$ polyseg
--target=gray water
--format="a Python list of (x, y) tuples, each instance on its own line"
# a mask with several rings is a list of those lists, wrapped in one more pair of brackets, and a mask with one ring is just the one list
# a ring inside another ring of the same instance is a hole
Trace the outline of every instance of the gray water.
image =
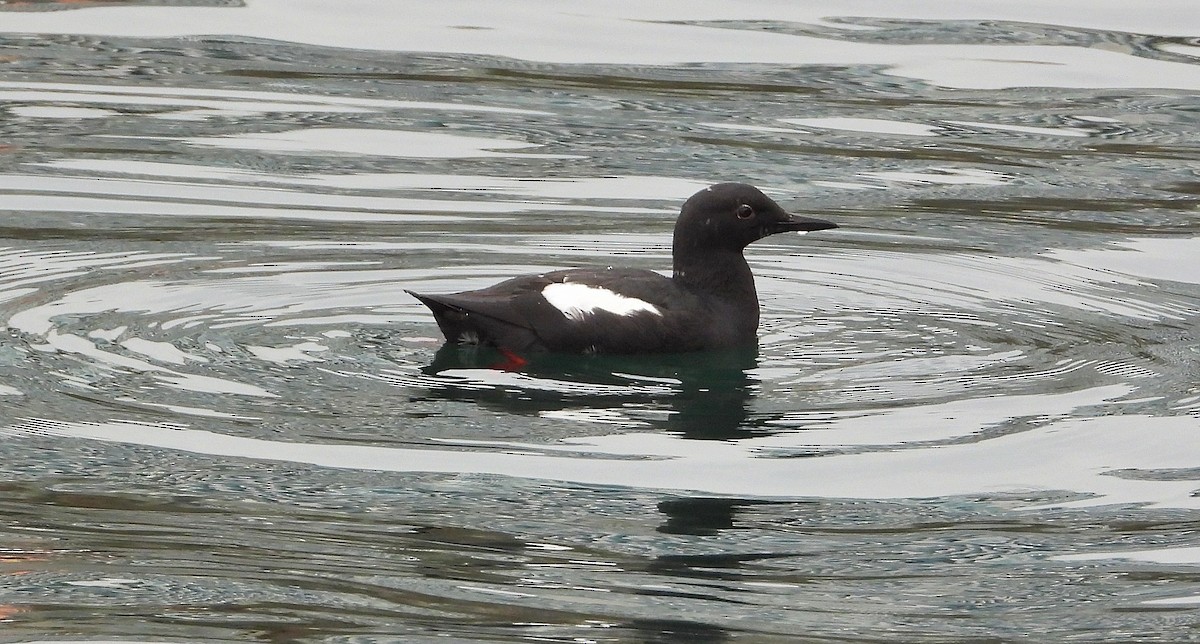
[[(840, 15), (813, 5), (448, 3), (446, 7), (358, 0), (342, 3), (229, 2), (60, 4), (0, 3), (0, 641), (390, 641), (753, 642), (1183, 641), (1200, 639), (1200, 313), (1200, 16), (1181, 2), (993, 7), (963, 3), (862, 3)], [(791, 211), (836, 220), (841, 229), (767, 239), (748, 250), (764, 309), (758, 351), (654, 357), (543, 357), (516, 373), (491, 368), (497, 356), (442, 347), (432, 316), (402, 289), (448, 293), (543, 269), (617, 264), (668, 270), (670, 231), (681, 200), (705, 185), (726, 179), (756, 183)]]

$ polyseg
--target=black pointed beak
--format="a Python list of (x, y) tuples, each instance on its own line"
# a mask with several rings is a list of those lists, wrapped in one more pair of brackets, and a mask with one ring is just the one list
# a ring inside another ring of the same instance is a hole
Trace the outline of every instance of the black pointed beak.
[(791, 214), (789, 214), (787, 219), (780, 220), (770, 223), (766, 228), (766, 234), (774, 234), (784, 232), (808, 232), (829, 229), (838, 228), (838, 225), (830, 221)]

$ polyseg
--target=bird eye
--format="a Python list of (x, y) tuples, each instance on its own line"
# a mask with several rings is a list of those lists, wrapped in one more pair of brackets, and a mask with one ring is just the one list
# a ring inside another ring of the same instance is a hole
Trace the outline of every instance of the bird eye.
[(755, 214), (754, 208), (746, 204), (742, 204), (736, 209), (735, 213), (738, 219), (748, 219), (754, 216)]

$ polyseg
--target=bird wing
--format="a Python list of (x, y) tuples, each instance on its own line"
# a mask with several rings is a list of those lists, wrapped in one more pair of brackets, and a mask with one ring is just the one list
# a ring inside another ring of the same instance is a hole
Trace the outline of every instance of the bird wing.
[[(696, 295), (678, 287), (670, 278), (651, 271), (636, 269), (575, 269), (513, 278), (479, 290), (443, 295), (412, 294), (430, 307), (448, 339), (458, 340), (464, 331), (476, 331), (492, 343), (518, 351), (531, 348), (575, 352), (628, 353), (671, 350), (686, 351), (698, 338), (688, 330), (695, 324)], [(587, 302), (578, 302), (583, 310), (570, 312), (551, 303), (543, 293), (551, 284), (577, 284), (587, 287), (580, 292), (586, 297), (591, 289), (598, 294), (618, 295), (622, 298), (640, 300), (642, 304), (625, 313), (619, 313), (605, 307), (589, 308)]]

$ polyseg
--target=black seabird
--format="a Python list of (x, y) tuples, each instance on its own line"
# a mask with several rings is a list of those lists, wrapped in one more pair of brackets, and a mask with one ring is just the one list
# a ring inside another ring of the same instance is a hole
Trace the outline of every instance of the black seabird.
[(429, 307), (448, 342), (473, 343), (494, 346), (509, 355), (540, 351), (617, 354), (700, 351), (755, 345), (759, 316), (759, 305), (753, 275), (742, 253), (746, 245), (772, 234), (791, 231), (803, 232), (837, 228), (833, 222), (789, 214), (757, 188), (741, 183), (719, 183), (695, 194), (684, 203), (673, 233), (673, 274), (669, 278), (650, 270), (627, 268), (571, 269), (513, 278), (484, 289), (444, 295), (428, 295), (407, 291)]

